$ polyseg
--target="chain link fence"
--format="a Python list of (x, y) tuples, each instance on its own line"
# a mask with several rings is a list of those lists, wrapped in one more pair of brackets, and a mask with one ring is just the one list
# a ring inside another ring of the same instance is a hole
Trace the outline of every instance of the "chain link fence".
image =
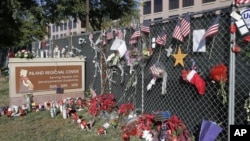
[[(102, 69), (103, 63), (103, 59), (107, 59), (110, 54), (114, 52), (110, 48), (114, 40), (108, 41), (106, 45), (100, 46), (90, 46), (89, 33), (51, 41), (46, 41), (47, 45), (41, 49), (53, 50), (55, 46), (71, 50), (73, 45), (77, 50), (73, 55), (77, 57), (86, 56), (86, 88), (93, 87), (98, 94), (110, 92), (114, 94), (118, 104), (127, 103), (133, 103), (137, 109), (141, 109), (146, 113), (151, 113), (155, 111), (169, 111), (172, 115), (176, 114), (186, 123), (189, 130), (195, 137), (198, 140), (202, 120), (210, 120), (218, 123), (223, 129), (217, 140), (223, 141), (228, 139), (228, 135), (229, 103), (223, 104), (221, 96), (217, 94), (219, 88), (219, 84), (212, 81), (209, 75), (211, 68), (219, 64), (224, 64), (229, 68), (235, 61), (235, 74), (227, 78), (235, 77), (235, 89), (234, 93), (235, 97), (235, 124), (246, 124), (246, 113), (244, 107), (245, 100), (249, 95), (250, 88), (248, 85), (250, 73), (249, 46), (249, 42), (243, 42), (242, 36), (237, 33), (236, 43), (240, 45), (243, 51), (236, 55), (235, 60), (230, 60), (231, 48), (230, 28), (231, 20), (230, 14), (232, 11), (231, 7), (224, 7), (222, 8), (194, 13), (190, 13), (191, 33), (188, 37), (186, 37), (183, 43), (179, 42), (172, 37), (174, 29), (179, 17), (173, 17), (156, 22), (152, 22), (150, 28), (150, 35), (144, 34), (138, 39), (138, 43), (132, 46), (129, 42), (131, 36), (135, 30), (129, 27), (125, 28), (126, 32), (124, 39), (128, 50), (135, 48), (141, 50), (145, 48), (151, 48), (153, 43), (151, 38), (156, 38), (162, 30), (165, 30), (167, 35), (167, 41), (165, 45), (152, 48), (153, 53), (147, 61), (142, 59), (135, 64), (133, 70), (127, 65), (127, 61), (125, 57), (121, 58), (120, 62), (123, 66), (122, 69), (109, 67)], [(206, 52), (193, 52), (193, 37), (192, 30), (208, 29), (220, 11), (219, 32), (214, 36), (206, 39)], [(181, 73), (183, 69), (190, 69), (194, 62), (198, 73), (206, 81), (206, 89), (204, 95), (199, 95), (195, 86), (182, 80)], [(151, 89), (147, 91), (146, 87), (151, 82), (152, 75), (149, 68), (159, 61), (167, 73), (166, 94), (161, 94), (162, 87), (163, 83), (163, 79), (157, 79), (156, 83)], [(174, 66), (175, 59), (172, 55), (168, 55), (167, 51), (170, 47), (173, 49), (172, 54), (176, 54), (179, 46), (183, 54), (188, 54), (184, 59), (184, 68), (180, 65)], [(101, 36), (102, 32), (98, 31), (93, 33), (94, 42)], [(230, 84), (234, 82), (227, 81), (225, 88), (227, 95), (227, 102), (228, 100), (229, 90)], [(38, 43), (33, 43), (33, 51), (38, 53)], [(79, 43), (79, 38), (84, 41)], [(124, 75), (120, 74), (124, 71)]]

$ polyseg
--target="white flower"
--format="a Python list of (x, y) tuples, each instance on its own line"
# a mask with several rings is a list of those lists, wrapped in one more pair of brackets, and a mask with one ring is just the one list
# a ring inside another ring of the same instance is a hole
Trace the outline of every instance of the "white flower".
[(151, 131), (145, 130), (143, 132), (142, 138), (143, 138), (147, 141), (153, 141), (153, 137), (152, 133), (149, 132)]

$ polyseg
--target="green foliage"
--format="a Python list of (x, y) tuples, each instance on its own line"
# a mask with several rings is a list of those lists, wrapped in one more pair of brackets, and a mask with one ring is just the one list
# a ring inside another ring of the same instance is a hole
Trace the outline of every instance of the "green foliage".
[(137, 18), (138, 18), (139, 14), (139, 10), (137, 8), (138, 4), (139, 3), (134, 0), (101, 0), (103, 1), (95, 0), (90, 0), (90, 9), (89, 13), (90, 23), (94, 31), (104, 29), (109, 27), (111, 21), (117, 20), (119, 22), (116, 22), (110, 25), (116, 26), (126, 26), (132, 19)]
[(8, 69), (4, 68), (1, 68), (0, 77), (0, 98), (1, 96), (0, 102), (0, 106), (4, 106), (8, 105), (9, 101), (9, 84), (7, 76), (6, 77), (3, 73)]
[[(89, 22), (93, 30), (95, 31), (108, 28), (112, 26), (117, 26), (115, 27), (123, 26), (127, 26), (132, 19), (138, 19), (139, 12), (137, 8), (138, 2), (134, 0), (89, 0), (89, 11), (86, 10), (86, 0), (4, 0), (0, 2), (0, 24), (1, 22), (0, 31), (0, 38), (5, 40), (0, 41), (0, 48), (7, 47), (9, 48), (14, 47), (26, 47), (32, 43), (32, 41), (36, 41), (44, 39), (45, 36), (48, 35), (47, 30), (49, 23), (60, 24), (62, 20), (67, 20), (70, 18), (79, 19), (85, 22), (87, 13), (89, 17)], [(114, 20), (119, 21), (114, 23)]]
[(1, 40), (0, 45), (1, 48), (6, 47), (22, 47), (27, 45), (36, 39), (39, 39), (44, 38), (46, 32), (45, 27), (45, 25), (41, 24), (40, 25), (40, 21), (41, 17), (35, 17), (38, 15), (39, 9), (37, 3), (33, 0), (24, 0), (26, 1), (18, 0), (4, 0), (0, 2), (0, 14), (1, 18), (0, 19), (1, 24), (0, 29), (0, 38), (5, 40)]

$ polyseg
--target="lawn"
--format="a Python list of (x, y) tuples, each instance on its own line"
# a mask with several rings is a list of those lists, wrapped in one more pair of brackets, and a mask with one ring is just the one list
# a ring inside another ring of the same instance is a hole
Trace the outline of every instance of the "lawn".
[[(0, 117), (0, 140), (13, 141), (73, 141), (122, 141), (122, 133), (121, 126), (124, 125), (123, 118), (119, 123), (117, 128), (107, 128), (107, 135), (97, 135), (97, 129), (109, 121), (103, 118), (95, 117), (96, 121), (92, 129), (90, 130), (84, 130), (80, 128), (79, 124), (75, 122), (71, 119), (63, 119), (62, 113), (58, 113), (55, 117), (52, 118), (49, 110), (44, 110), (46, 111), (31, 112), (25, 115), (26, 116), (10, 117), (10, 118), (5, 115)], [(9, 92), (8, 78), (1, 78), (0, 83), (0, 106), (12, 106), (8, 104), (9, 100), (9, 96), (8, 92)], [(93, 120), (93, 117), (89, 115), (87, 109), (77, 112), (79, 116), (87, 120)], [(131, 137), (131, 141), (140, 141), (139, 137)]]

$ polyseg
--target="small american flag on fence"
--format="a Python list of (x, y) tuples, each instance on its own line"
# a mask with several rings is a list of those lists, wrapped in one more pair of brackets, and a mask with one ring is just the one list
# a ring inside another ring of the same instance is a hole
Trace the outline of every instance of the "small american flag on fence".
[(150, 21), (149, 20), (145, 20), (141, 26), (140, 28), (142, 32), (146, 33), (150, 33)]
[(183, 37), (181, 33), (181, 26), (180, 19), (178, 19), (178, 21), (174, 29), (173, 35), (173, 39), (174, 38), (182, 42), (183, 42)]
[(131, 45), (137, 43), (137, 40), (135, 39), (130, 39), (129, 41), (129, 45), (130, 43)]
[(203, 36), (203, 40), (204, 39), (208, 37), (215, 36), (213, 35), (217, 34), (219, 27), (219, 23), (220, 15), (218, 15), (210, 27), (208, 28)]
[(235, 5), (240, 6), (238, 5), (245, 4), (250, 4), (250, 0), (235, 0)]
[(181, 35), (182, 33), (183, 37), (186, 37), (190, 32), (190, 17), (189, 13), (184, 14), (184, 16), (185, 17), (181, 18), (180, 22), (181, 30)]
[(140, 37), (140, 32), (141, 31), (137, 30), (132, 34), (131, 39), (134, 39)]
[(167, 36), (164, 29), (162, 32), (161, 30), (161, 32), (156, 39), (156, 43), (159, 45), (164, 45), (165, 44), (167, 39)]

